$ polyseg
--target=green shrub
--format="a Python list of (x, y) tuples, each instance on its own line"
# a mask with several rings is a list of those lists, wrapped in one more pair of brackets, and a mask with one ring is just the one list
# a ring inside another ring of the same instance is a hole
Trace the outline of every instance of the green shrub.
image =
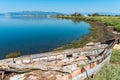
[(113, 26), (114, 24), (112, 20), (110, 19), (106, 19), (105, 22), (106, 25), (109, 26)]
[(6, 58), (15, 58), (20, 56), (22, 54), (19, 52), (14, 52), (12, 53), (11, 53), (7, 55), (6, 54)]
[(115, 30), (119, 32), (120, 32), (120, 24), (119, 24), (115, 26)]

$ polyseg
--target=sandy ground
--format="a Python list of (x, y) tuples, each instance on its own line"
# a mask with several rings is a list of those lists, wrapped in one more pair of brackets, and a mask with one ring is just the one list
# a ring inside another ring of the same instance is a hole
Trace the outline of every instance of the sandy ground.
[(114, 47), (114, 49), (116, 49), (120, 50), (120, 44), (116, 44)]

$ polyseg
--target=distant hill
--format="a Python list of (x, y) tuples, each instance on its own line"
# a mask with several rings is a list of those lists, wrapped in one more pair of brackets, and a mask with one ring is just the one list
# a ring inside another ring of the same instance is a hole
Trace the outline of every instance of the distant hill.
[(55, 16), (62, 13), (53, 12), (49, 12), (35, 11), (23, 11), (21, 12), (9, 12), (4, 14), (4, 16), (17, 17), (46, 17)]

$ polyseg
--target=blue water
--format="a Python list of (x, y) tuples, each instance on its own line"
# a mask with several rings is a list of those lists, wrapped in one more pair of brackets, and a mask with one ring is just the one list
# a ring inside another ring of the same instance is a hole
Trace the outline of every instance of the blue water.
[(13, 52), (19, 51), (22, 52), (22, 55), (25, 55), (38, 53), (44, 51), (48, 51), (61, 46), (65, 44), (69, 44), (75, 40), (81, 38), (86, 35), (90, 33), (90, 24), (87, 23), (82, 21), (78, 23), (75, 23), (70, 20), (59, 19), (51, 18), (32, 19), (18, 18), (10, 18), (0, 17), (0, 59), (5, 57), (5, 55), (10, 53)]

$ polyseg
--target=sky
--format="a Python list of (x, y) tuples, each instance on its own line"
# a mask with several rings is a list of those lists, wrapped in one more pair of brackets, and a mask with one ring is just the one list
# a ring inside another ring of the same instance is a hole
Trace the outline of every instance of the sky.
[(54, 12), (68, 13), (79, 12), (105, 12), (120, 13), (120, 0), (0, 0), (0, 13), (12, 12), (25, 11), (39, 11)]

